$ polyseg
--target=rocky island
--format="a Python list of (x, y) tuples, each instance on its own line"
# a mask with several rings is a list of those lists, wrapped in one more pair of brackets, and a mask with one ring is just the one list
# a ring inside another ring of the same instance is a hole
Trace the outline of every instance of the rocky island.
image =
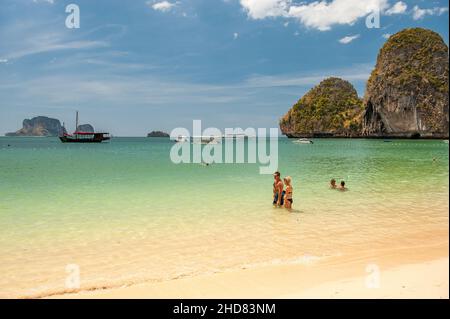
[(376, 137), (382, 136), (399, 137), (427, 137), (448, 138), (449, 120), (448, 108), (449, 102), (448, 92), (449, 86), (449, 75), (448, 48), (439, 34), (429, 30), (418, 28), (404, 30), (390, 37), (381, 50), (378, 56), (376, 66), (368, 80), (365, 98), (365, 111), (362, 135)]
[(300, 99), (288, 112), (280, 121), (280, 128), (283, 133), (289, 137), (350, 137), (359, 136), (361, 129), (363, 106), (362, 100), (358, 96), (356, 91), (352, 85), (348, 82), (339, 78), (333, 77), (323, 80), (320, 84), (313, 88)]
[(81, 124), (83, 125), (78, 125), (77, 130), (77, 132), (84, 132), (91, 133), (95, 132), (94, 127), (92, 125), (88, 124)]
[(39, 116), (31, 119), (25, 119), (23, 122), (23, 126), (20, 130), (11, 133), (7, 133), (6, 136), (57, 136), (66, 131), (62, 126), (59, 120), (43, 116)]
[(147, 137), (160, 137), (169, 138), (170, 136), (169, 134), (161, 131), (153, 131), (149, 133), (148, 132)]
[(404, 30), (390, 37), (379, 52), (376, 65), (368, 80), (364, 100), (358, 98), (356, 91), (349, 82), (336, 78), (330, 78), (323, 81), (302, 97), (280, 121), (280, 129), (287, 137), (362, 137), (381, 138), (385, 137), (402, 138), (448, 138), (449, 134), (449, 74), (448, 47), (440, 35), (430, 30), (418, 28)]

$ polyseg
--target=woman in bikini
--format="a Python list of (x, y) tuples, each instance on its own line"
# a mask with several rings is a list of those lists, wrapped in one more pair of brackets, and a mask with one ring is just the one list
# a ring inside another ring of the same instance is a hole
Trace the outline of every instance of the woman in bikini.
[(284, 178), (284, 182), (286, 186), (285, 194), (285, 198), (284, 205), (285, 203), (285, 208), (290, 209), (292, 208), (293, 198), (293, 188), (291, 184), (292, 180), (290, 176), (288, 176)]

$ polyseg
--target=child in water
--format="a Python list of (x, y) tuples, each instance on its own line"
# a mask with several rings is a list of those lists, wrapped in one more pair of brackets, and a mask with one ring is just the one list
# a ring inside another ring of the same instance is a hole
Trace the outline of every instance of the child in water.
[(347, 191), (347, 188), (345, 186), (345, 181), (341, 181), (339, 189), (341, 191)]
[(290, 209), (292, 208), (293, 198), (292, 196), (293, 192), (293, 188), (291, 184), (292, 180), (290, 176), (288, 176), (284, 178), (284, 182), (286, 186), (285, 195), (285, 208)]

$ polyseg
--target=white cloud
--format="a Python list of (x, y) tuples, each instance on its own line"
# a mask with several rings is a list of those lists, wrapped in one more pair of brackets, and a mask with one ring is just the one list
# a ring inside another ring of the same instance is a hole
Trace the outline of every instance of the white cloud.
[(239, 37), (239, 33), (235, 32), (234, 34), (233, 32), (233, 37), (235, 40)]
[(368, 79), (373, 68), (373, 63), (368, 63), (366, 64), (359, 64), (343, 69), (322, 71), (306, 74), (278, 75), (273, 76), (261, 75), (256, 75), (249, 78), (245, 81), (245, 84), (239, 84), (247, 88), (262, 88), (306, 86), (312, 86), (317, 84), (325, 78), (332, 76), (341, 78), (353, 82), (364, 82)]
[(54, 4), (54, 0), (33, 0), (34, 3), (44, 3), (42, 2), (50, 4)]
[(151, 2), (147, 2), (148, 5), (152, 5), (150, 6), (155, 10), (163, 12), (167, 12), (173, 9), (177, 4), (178, 3), (174, 3), (167, 1), (160, 1), (162, 2), (157, 2), (152, 4)]
[(334, 0), (330, 2), (324, 1), (318, 1), (307, 4), (294, 5), (289, 8), (289, 16), (296, 18), (303, 24), (308, 27), (317, 29), (323, 31), (330, 30), (333, 25), (340, 24), (353, 25), (358, 19), (362, 18), (375, 11), (384, 11), (387, 6), (387, 0), (368, 0), (364, 1), (356, 0)]
[(227, 102), (239, 100), (253, 98), (252, 94), (248, 95), (249, 89), (264, 89), (279, 87), (309, 87), (315, 85), (325, 78), (331, 76), (337, 76), (353, 82), (363, 82), (367, 80), (373, 67), (373, 63), (368, 64), (356, 65), (344, 69), (330, 70), (322, 70), (313, 72), (284, 75), (254, 75), (242, 81), (220, 85), (208, 83), (192, 83), (177, 79), (165, 80), (150, 74), (135, 75), (123, 74), (111, 69), (111, 73), (101, 74), (94, 67), (90, 72), (82, 74), (71, 74), (67, 72), (58, 73), (54, 72), (49, 75), (41, 75), (28, 79), (0, 78), (0, 94), (5, 94), (9, 91), (13, 95), (17, 96), (16, 102), (31, 100), (36, 101), (44, 101), (48, 107), (60, 107), (63, 103), (71, 104), (74, 100), (89, 103), (101, 101), (105, 105), (123, 105), (132, 101), (137, 105), (159, 105), (163, 103), (177, 103), (188, 100), (193, 103), (217, 101), (218, 98)]
[(110, 45), (106, 42), (102, 41), (90, 41), (81, 40), (77, 41), (66, 41), (68, 42), (60, 41), (51, 41), (39, 43), (29, 43), (29, 46), (24, 47), (8, 53), (6, 56), (10, 59), (16, 59), (36, 54), (50, 52), (54, 51), (69, 50), (94, 49), (95, 48), (106, 47)]
[(382, 35), (383, 38), (388, 39), (390, 38), (392, 34), (386, 33)]
[(362, 18), (375, 11), (383, 12), (389, 7), (388, 0), (334, 0), (328, 1), (326, 0), (316, 1), (309, 3), (303, 2), (295, 3), (290, 0), (240, 0), (241, 5), (247, 13), (248, 16), (253, 19), (263, 19), (269, 17), (279, 17), (292, 18), (296, 19), (305, 26), (323, 31), (330, 30), (333, 25), (345, 24), (350, 25), (354, 24), (358, 19)]
[[(108, 37), (102, 39), (94, 40), (87, 39), (92, 30), (84, 33), (79, 33), (75, 34), (67, 32), (65, 28), (59, 29), (53, 27), (53, 23), (31, 22), (27, 24), (18, 21), (6, 26), (3, 30), (4, 41), (0, 43), (0, 59), (6, 59), (10, 61), (37, 54), (61, 51), (88, 50), (108, 47), (110, 44)], [(117, 27), (112, 30), (116, 31)]]
[(419, 20), (423, 18), (427, 15), (441, 15), (449, 11), (448, 7), (436, 7), (429, 9), (423, 9), (416, 5), (413, 9), (413, 19), (415, 20)]
[(8, 61), (8, 59), (0, 59), (0, 63), (7, 63)]
[(358, 33), (357, 35), (349, 36), (347, 36), (339, 40), (340, 43), (343, 44), (348, 44), (355, 40), (359, 38), (360, 36)]
[(386, 15), (404, 14), (406, 12), (407, 8), (407, 4), (401, 1), (398, 2), (393, 5), (393, 6), (386, 11)]
[(250, 18), (255, 19), (262, 19), (270, 17), (286, 16), (288, 11), (289, 6), (291, 2), (290, 0), (240, 0), (241, 5), (247, 13)]

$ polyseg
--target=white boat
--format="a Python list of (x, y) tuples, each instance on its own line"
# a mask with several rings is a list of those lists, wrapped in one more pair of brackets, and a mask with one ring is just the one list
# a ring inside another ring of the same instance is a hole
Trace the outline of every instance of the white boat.
[(173, 140), (177, 143), (180, 143), (189, 142), (189, 137), (180, 135), (180, 136), (177, 137)]
[(209, 136), (197, 136), (191, 138), (192, 144), (205, 144), (203, 145), (210, 144), (217, 144), (221, 143), (221, 137)]
[(306, 138), (300, 138), (300, 139), (293, 141), (293, 143), (300, 144), (313, 144), (313, 141), (310, 140)]
[(212, 144), (217, 145), (215, 144), (220, 144), (220, 140), (215, 139), (206, 144)]

